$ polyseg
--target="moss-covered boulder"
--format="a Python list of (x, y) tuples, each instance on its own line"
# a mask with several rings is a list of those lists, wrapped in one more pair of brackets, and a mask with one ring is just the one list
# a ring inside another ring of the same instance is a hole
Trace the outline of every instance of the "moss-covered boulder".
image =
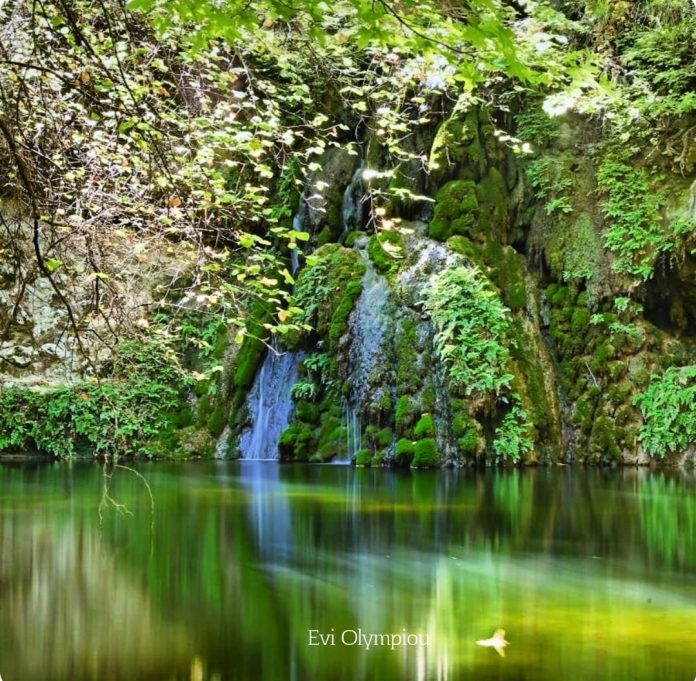
[(413, 458), (415, 451), (415, 444), (411, 440), (404, 438), (397, 441), (394, 454), (395, 463), (400, 466), (409, 466)]
[(453, 235), (472, 235), (476, 230), (479, 217), (479, 204), (475, 182), (471, 180), (453, 180), (442, 187), (437, 194), (434, 215), (429, 225), (428, 233), (430, 237), (439, 241), (445, 241)]
[(436, 442), (433, 438), (426, 438), (416, 442), (414, 446), (414, 455), (412, 461), (411, 466), (415, 468), (431, 468), (440, 466), (440, 458)]

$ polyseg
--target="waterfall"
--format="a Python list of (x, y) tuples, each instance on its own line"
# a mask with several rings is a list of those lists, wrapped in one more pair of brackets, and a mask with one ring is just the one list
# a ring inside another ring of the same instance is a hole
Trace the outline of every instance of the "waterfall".
[(364, 238), (355, 243), (366, 266), (362, 292), (349, 319), (351, 343), (349, 352), (350, 382), (350, 392), (346, 406), (348, 453), (351, 458), (360, 450), (362, 430), (361, 413), (368, 402), (371, 378), (379, 362), (384, 360), (384, 353), (390, 326), (391, 294), (387, 280), (376, 271), (366, 250), (367, 239)]
[(243, 459), (266, 460), (275, 460), (279, 458), (277, 445), (281, 434), (289, 424), (293, 408), (291, 392), (294, 385), (298, 381), (300, 363), (304, 357), (304, 352), (288, 352), (280, 354), (273, 348), (268, 352), (249, 393), (247, 403), (251, 418), (251, 426), (242, 433), (240, 439), (240, 449)]
[[(292, 230), (298, 232), (306, 232), (307, 205), (303, 196), (300, 196), (298, 211), (293, 217)], [(291, 271), (292, 276), (295, 277), (301, 266), (303, 254), (298, 243), (296, 248), (290, 251)]]
[(351, 405), (362, 405), (368, 391), (370, 374), (381, 359), (383, 347), (390, 324), (390, 308), (391, 296), (389, 286), (385, 278), (377, 272), (365, 248), (367, 240), (362, 238), (357, 246), (366, 266), (362, 292), (357, 301), (349, 322), (351, 330), (350, 335), (352, 340), (349, 353), (351, 374)]
[(342, 232), (339, 240), (342, 244), (348, 232), (361, 228), (363, 221), (363, 186), (362, 182), (363, 166), (363, 160), (359, 164), (343, 194), (342, 209)]
[(345, 408), (347, 428), (347, 461), (351, 461), (361, 447), (361, 420), (359, 408), (347, 403)]

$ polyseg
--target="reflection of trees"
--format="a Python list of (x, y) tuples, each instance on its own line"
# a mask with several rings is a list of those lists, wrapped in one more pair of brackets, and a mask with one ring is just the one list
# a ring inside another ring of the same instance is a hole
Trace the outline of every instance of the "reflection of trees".
[[(10, 656), (14, 664), (1, 670), (8, 678), (42, 679), (200, 679), (276, 681), (295, 669), (296, 678), (341, 679), (401, 678), (415, 663), (416, 650), (403, 653), (350, 651), (341, 648), (314, 650), (305, 646), (307, 628), (431, 629), (445, 648), (429, 650), (427, 668), (472, 669), (481, 663), (468, 643), (504, 621), (527, 651), (517, 669), (543, 668), (542, 644), (550, 648), (565, 617), (585, 622), (582, 638), (589, 671), (602, 653), (593, 641), (603, 621), (617, 623), (616, 597), (628, 575), (613, 580), (593, 555), (633, 565), (639, 596), (648, 589), (643, 566), (688, 568), (693, 560), (695, 510), (689, 489), (674, 475), (626, 471), (580, 471), (549, 469), (438, 473), (290, 466), (275, 468), (272, 479), (240, 481), (235, 464), (157, 465), (140, 469), (151, 484), (155, 500), (154, 535), (151, 528), (149, 498), (136, 476), (117, 472), (111, 493), (135, 513), (131, 519), (110, 511), (100, 526), (96, 511), (101, 483), (98, 466), (0, 468), (0, 616), (5, 624), (0, 642), (0, 660)], [(626, 604), (643, 627), (643, 602), (627, 591)], [(687, 631), (681, 603), (675, 603), (671, 622)], [(524, 641), (525, 632), (534, 631), (535, 640)], [(476, 678), (487, 678), (485, 664)]]
[(658, 472), (645, 477), (638, 491), (641, 505), (641, 525), (650, 559), (669, 568), (686, 570), (696, 565), (696, 496), (694, 492), (694, 483), (696, 476), (693, 471), (675, 471)]
[(41, 519), (18, 513), (0, 514), (0, 606), (2, 634), (0, 638), (0, 652), (5, 678), (65, 681), (85, 678), (118, 680), (133, 678), (133, 670), (137, 668), (140, 678), (160, 678), (188, 661), (192, 652), (184, 623), (164, 622), (140, 585), (117, 568), (112, 557), (103, 551), (95, 531), (80, 518), (55, 520), (48, 511)]

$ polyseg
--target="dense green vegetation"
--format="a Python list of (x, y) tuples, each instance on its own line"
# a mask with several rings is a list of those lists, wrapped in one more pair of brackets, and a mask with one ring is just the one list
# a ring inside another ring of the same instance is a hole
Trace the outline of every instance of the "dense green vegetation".
[(277, 442), (280, 459), (291, 461), (348, 459), (365, 466), (584, 461), (606, 464), (688, 460), (695, 444), (696, 194), (695, 6), (687, 0), (525, 2), (474, 0), (459, 8), (435, 2), (344, 0), (330, 7), (320, 2), (176, 0), (70, 0), (38, 5), (22, 0), (1, 8), (0, 153), (8, 170), (2, 184), (0, 250), (0, 452), (35, 449), (57, 455), (240, 456), (240, 437), (254, 429), (264, 393), (281, 390), (280, 381), (258, 389), (262, 365), (281, 352), (296, 360), (298, 380), (278, 397), (293, 408)]

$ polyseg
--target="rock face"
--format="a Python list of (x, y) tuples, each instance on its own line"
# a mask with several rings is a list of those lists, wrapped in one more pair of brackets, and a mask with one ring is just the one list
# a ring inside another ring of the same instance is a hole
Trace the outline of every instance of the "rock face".
[(51, 275), (62, 290), (70, 291), (71, 310), (80, 335), (80, 348), (66, 307), (49, 280), (38, 267), (33, 251), (31, 227), (18, 207), (6, 200), (0, 207), (0, 219), (4, 227), (0, 234), (0, 385), (43, 389), (77, 383), (96, 372), (102, 363), (110, 359), (112, 347), (117, 337), (146, 322), (147, 309), (161, 298), (168, 285), (190, 269), (196, 260), (185, 245), (159, 244), (159, 248), (143, 243), (133, 234), (114, 235), (111, 252), (100, 257), (102, 264), (118, 265), (108, 268), (118, 272), (118, 297), (113, 296), (107, 279), (85, 271), (75, 256), (79, 249), (68, 238), (43, 254), (54, 270)]
[[(623, 249), (615, 242), (617, 223), (608, 216), (607, 202), (636, 198), (617, 196), (611, 173), (640, 173), (589, 152), (598, 135), (585, 120), (563, 119), (531, 158), (516, 156), (494, 131), (496, 127), (485, 110), (455, 111), (436, 133), (430, 149), (431, 176), (413, 182), (418, 191), (429, 191), (435, 200), (424, 221), (413, 221), (414, 205), (401, 196), (373, 216), (369, 233), (363, 232), (369, 206), (362, 200), (366, 215), (356, 221), (356, 166), (329, 158), (327, 172), (338, 184), (329, 192), (345, 204), (332, 212), (351, 215), (349, 227), (333, 225), (329, 244), (325, 221), (310, 217), (307, 225), (317, 249), (298, 276), (297, 297), (313, 330), (286, 342), (291, 352), (305, 352), (289, 425), (278, 441), (278, 457), (290, 461), (352, 460), (359, 465), (393, 464), (426, 467), (453, 464), (577, 461), (607, 464), (645, 464), (656, 458), (671, 462), (688, 461), (696, 436), (693, 414), (695, 397), (694, 362), (693, 254), (687, 249), (678, 259)], [(680, 188), (657, 217), (668, 231), (672, 222), (694, 213), (692, 179), (674, 184)], [(653, 402), (659, 393), (669, 403), (667, 423), (658, 424)], [(681, 367), (679, 377), (668, 382), (667, 367)], [(247, 410), (239, 404), (231, 410), (231, 423)], [(663, 380), (664, 390), (648, 390)]]
[[(296, 279), (295, 295), (303, 331), (286, 335), (271, 354), (264, 342), (271, 319), (263, 305), (251, 311), (248, 335), (240, 349), (229, 346), (215, 391), (199, 391), (196, 425), (185, 425), (187, 449), (225, 457), (276, 458), (286, 461), (351, 461), (359, 465), (392, 464), (422, 468), (446, 465), (581, 462), (611, 465), (692, 462), (696, 436), (696, 269), (694, 257), (695, 179), (662, 173), (658, 187), (639, 164), (611, 148), (597, 152), (600, 132), (578, 116), (552, 121), (534, 117), (534, 153), (504, 142), (491, 115), (482, 108), (457, 109), (435, 130), (422, 130), (412, 141), (419, 158), (388, 172), (379, 153), (365, 153), (362, 158), (336, 146), (326, 151), (307, 181), (292, 225), (310, 235), (302, 257), (295, 252), (290, 268)], [(0, 244), (6, 256), (0, 269), (0, 382), (36, 386), (70, 383), (86, 376), (105, 356), (103, 340), (115, 329), (139, 322), (138, 314), (102, 314), (105, 298), (95, 305), (95, 280), (72, 268), (69, 243), (56, 253), (55, 277), (78, 293), (76, 315), (90, 352), (78, 354), (73, 334), (66, 334), (67, 314), (46, 276), (13, 266), (12, 248), (30, 249), (29, 228), (7, 207), (11, 239)], [(172, 245), (145, 253), (133, 235), (124, 235), (108, 257), (121, 263), (121, 277), (119, 310), (147, 309), (167, 282), (185, 274), (193, 255)], [(522, 123), (506, 132), (524, 141), (527, 131)], [(659, 192), (660, 201), (644, 200), (652, 192)]]

